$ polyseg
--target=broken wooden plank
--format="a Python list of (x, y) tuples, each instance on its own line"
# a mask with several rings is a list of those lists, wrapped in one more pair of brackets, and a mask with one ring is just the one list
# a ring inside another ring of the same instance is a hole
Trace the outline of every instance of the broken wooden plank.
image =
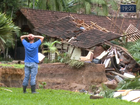
[(113, 68), (105, 68), (105, 71), (115, 71), (115, 69)]
[(121, 74), (114, 71), (107, 71), (109, 72), (119, 76), (125, 79), (127, 79), (129, 78)]
[(103, 28), (95, 23), (91, 21), (90, 21), (92, 25), (96, 27), (98, 29), (102, 31), (109, 32), (106, 28)]

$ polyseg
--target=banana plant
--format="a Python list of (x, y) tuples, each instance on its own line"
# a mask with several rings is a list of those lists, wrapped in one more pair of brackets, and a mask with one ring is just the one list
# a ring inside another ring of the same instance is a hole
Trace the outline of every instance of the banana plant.
[(46, 52), (51, 53), (57, 53), (55, 54), (59, 55), (58, 49), (53, 45), (57, 43), (60, 44), (61, 44), (61, 42), (56, 40), (56, 41), (51, 42), (53, 41), (51, 41), (42, 43), (41, 47), (45, 46), (44, 45), (48, 47), (48, 50), (45, 50), (41, 53), (48, 53)]

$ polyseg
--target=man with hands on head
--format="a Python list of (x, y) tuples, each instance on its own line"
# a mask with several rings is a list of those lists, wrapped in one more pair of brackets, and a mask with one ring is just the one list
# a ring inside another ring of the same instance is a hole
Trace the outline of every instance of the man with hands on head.
[[(36, 76), (38, 72), (38, 62), (39, 64), (38, 55), (38, 49), (42, 42), (43, 42), (44, 38), (43, 36), (30, 34), (28, 35), (22, 35), (20, 38), (25, 50), (25, 60), (24, 58), (25, 68), (24, 67), (25, 76), (23, 82), (23, 93), (26, 93), (26, 89), (28, 85), (28, 82), (31, 74), (30, 86), (31, 84), (31, 92), (34, 93), (38, 93), (35, 91), (36, 83)], [(34, 40), (36, 38), (40, 39), (35, 42), (34, 41)], [(26, 41), (25, 38), (29, 38), (28, 39), (29, 42)]]

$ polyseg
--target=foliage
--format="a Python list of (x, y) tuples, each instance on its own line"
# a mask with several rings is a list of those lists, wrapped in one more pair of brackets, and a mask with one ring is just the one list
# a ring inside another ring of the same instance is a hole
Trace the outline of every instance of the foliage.
[[(101, 91), (99, 95), (100, 95), (106, 98), (112, 98), (115, 96), (113, 96), (115, 91), (117, 90), (130, 89), (135, 89), (133, 90), (138, 89), (140, 89), (140, 76), (135, 77), (137, 78), (129, 79), (124, 79), (124, 81), (118, 83), (118, 84), (117, 88), (113, 90), (108, 88), (105, 84), (102, 84)], [(115, 97), (116, 98), (120, 98), (123, 96), (117, 96), (119, 97)]]
[(21, 0), (0, 0), (0, 5), (1, 9), (0, 7), (0, 12), (7, 14), (6, 15), (11, 17), (12, 18), (14, 14), (14, 12), (16, 12), (19, 8), (21, 5), (19, 1)]
[(116, 10), (117, 12), (118, 8), (118, 5), (116, 1), (114, 0), (91, 0), (91, 1), (94, 5), (93, 9), (94, 11), (97, 15), (108, 16), (109, 10), (109, 9)]
[(49, 63), (50, 61), (46, 56), (45, 59), (44, 58), (43, 63)]
[(66, 8), (66, 4), (67, 0), (48, 0), (47, 2), (47, 6), (49, 10), (58, 11), (64, 11)]
[(5, 48), (13, 47), (14, 45), (14, 33), (12, 32), (16, 32), (18, 35), (19, 29), (19, 27), (15, 26), (11, 18), (6, 18), (8, 17), (4, 14), (0, 13), (0, 51), (2, 51), (5, 55)]
[(131, 42), (126, 44), (128, 45), (124, 46), (128, 49), (129, 52), (137, 62), (138, 63), (140, 64), (140, 52), (139, 54), (140, 50), (140, 46), (139, 48), (140, 44), (140, 40), (136, 41), (135, 43)]
[(39, 84), (39, 88), (44, 89), (46, 86), (47, 85), (46, 82), (42, 82), (40, 83)]
[(140, 10), (140, 0), (134, 0), (137, 7), (137, 8), (135, 9)]
[(36, 91), (40, 93), (38, 94), (31, 94), (31, 92), (30, 88), (27, 88), (27, 93), (25, 94), (22, 93), (23, 89), (21, 88), (5, 88), (10, 90), (13, 92), (5, 91), (0, 89), (0, 96), (1, 102), (0, 100), (0, 105), (33, 105), (94, 105), (92, 104), (97, 105), (139, 105), (139, 103), (129, 102), (124, 100), (116, 99), (108, 99), (110, 98), (98, 99), (94, 100), (89, 98), (90, 96), (89, 94), (85, 94), (77, 92), (73, 92), (64, 90), (60, 90), (44, 89), (37, 89)]
[(135, 77), (137, 78), (130, 79), (126, 79), (122, 82), (119, 83), (117, 87), (117, 89), (121, 90), (122, 89), (140, 89), (140, 76)]
[(110, 89), (104, 84), (102, 84), (102, 88), (100, 89), (102, 89), (99, 95), (104, 97), (107, 98), (114, 98), (114, 94), (115, 90)]
[(68, 61), (68, 64), (70, 67), (78, 69), (84, 66), (84, 62), (82, 61), (80, 61), (72, 59)]
[(56, 40), (56, 41), (51, 42), (53, 41), (47, 42), (43, 42), (41, 46), (42, 48), (45, 44), (45, 46), (48, 46), (48, 50), (44, 50), (43, 53), (48, 53), (46, 52), (53, 53), (57, 53), (58, 56), (59, 54), (59, 53), (57, 49), (57, 48), (53, 45), (57, 43), (61, 44), (61, 42), (60, 42)]
[(68, 4), (70, 4), (69, 9), (69, 11), (72, 11), (77, 13), (81, 13), (81, 12), (86, 14), (90, 14), (91, 12), (91, 0), (73, 0)]
[(60, 53), (60, 55), (58, 55), (57, 60), (58, 61), (62, 63), (66, 63), (70, 60), (70, 56), (66, 53)]

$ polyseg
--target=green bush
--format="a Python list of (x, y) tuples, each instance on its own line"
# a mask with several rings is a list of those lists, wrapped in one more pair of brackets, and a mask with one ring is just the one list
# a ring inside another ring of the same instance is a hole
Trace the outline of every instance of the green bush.
[(68, 63), (68, 64), (70, 67), (78, 69), (84, 66), (84, 62), (82, 61), (80, 61), (72, 59), (73, 60), (69, 60)]
[(138, 61), (136, 62), (140, 64), (140, 40), (139, 40), (135, 42), (128, 42), (124, 47), (128, 49), (129, 53), (131, 54), (134, 59), (134, 60)]

